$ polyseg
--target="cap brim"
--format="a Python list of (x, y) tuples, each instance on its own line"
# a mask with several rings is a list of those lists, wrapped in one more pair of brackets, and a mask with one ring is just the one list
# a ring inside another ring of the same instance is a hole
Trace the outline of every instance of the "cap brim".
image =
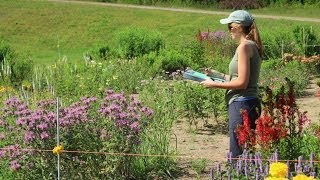
[(226, 18), (225, 19), (221, 19), (220, 22), (222, 24), (228, 24), (233, 22), (229, 19), (227, 18)]

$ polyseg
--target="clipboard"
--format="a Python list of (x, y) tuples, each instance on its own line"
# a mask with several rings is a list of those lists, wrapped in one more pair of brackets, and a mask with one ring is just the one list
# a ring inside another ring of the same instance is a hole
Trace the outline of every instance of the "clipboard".
[(190, 70), (186, 70), (183, 74), (183, 78), (195, 81), (201, 82), (207, 79), (212, 79), (214, 81), (221, 82), (225, 82), (225, 80), (220, 78), (216, 78), (214, 77), (208, 76), (205, 74), (189, 69)]

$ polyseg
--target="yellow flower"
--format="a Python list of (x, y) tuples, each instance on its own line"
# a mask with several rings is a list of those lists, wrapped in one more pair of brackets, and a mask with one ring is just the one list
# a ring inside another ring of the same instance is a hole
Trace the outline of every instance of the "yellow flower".
[(272, 177), (277, 177), (282, 178), (286, 177), (288, 172), (288, 168), (287, 164), (279, 162), (275, 163), (271, 163), (269, 173)]
[(8, 92), (12, 92), (13, 90), (13, 88), (12, 88), (8, 86), (9, 87), (1, 86), (0, 87), (0, 93)]
[(293, 180), (315, 180), (315, 178), (310, 176), (310, 177), (307, 176), (303, 174), (300, 174), (296, 175), (294, 178), (293, 176)]
[(5, 92), (6, 88), (4, 86), (0, 86), (0, 91), (1, 93)]
[(57, 146), (52, 150), (54, 155), (55, 154), (58, 155), (56, 154), (61, 154), (62, 153), (64, 149), (63, 150), (63, 146), (59, 145)]
[(118, 78), (118, 76), (113, 76), (113, 80), (119, 79)]
[(263, 180), (289, 180), (287, 178), (281, 177), (268, 177)]

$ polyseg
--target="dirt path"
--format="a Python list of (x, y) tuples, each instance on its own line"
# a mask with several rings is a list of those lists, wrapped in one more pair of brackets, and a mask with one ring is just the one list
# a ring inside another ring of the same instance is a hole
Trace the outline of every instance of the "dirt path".
[(316, 83), (315, 80), (311, 80), (311, 82), (307, 88), (306, 88), (304, 97), (298, 98), (297, 99), (297, 103), (301, 111), (302, 112), (307, 111), (307, 114), (311, 121), (311, 122), (316, 123), (320, 123), (320, 97), (315, 97), (316, 92), (319, 87), (314, 83)]
[[(185, 12), (203, 14), (213, 14), (224, 15), (228, 15), (230, 12), (217, 11), (201, 10), (188, 9), (178, 8), (169, 8), (163, 7), (147, 6), (139, 5), (119, 4), (112, 3), (98, 2), (76, 1), (72, 0), (71, 0), (47, 0), (53, 2), (65, 3), (69, 3), (88, 4), (94, 5), (109, 6), (115, 7), (130, 8), (142, 9), (157, 10), (169, 11), (178, 12)], [(268, 15), (254, 14), (253, 13), (254, 17), (260, 18), (275, 19), (281, 19), (298, 21), (311, 22), (320, 22), (320, 18), (312, 18), (298, 17), (278, 16)]]

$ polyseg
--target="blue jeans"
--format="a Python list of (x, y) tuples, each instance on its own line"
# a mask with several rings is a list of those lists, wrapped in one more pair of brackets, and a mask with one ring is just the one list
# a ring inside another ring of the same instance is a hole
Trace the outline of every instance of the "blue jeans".
[(241, 110), (247, 110), (249, 118), (251, 130), (256, 128), (256, 121), (259, 117), (261, 112), (261, 104), (259, 99), (258, 98), (254, 98), (254, 99), (239, 101), (235, 101), (231, 103), (228, 107), (229, 127), (229, 133), (230, 139), (229, 150), (232, 154), (232, 158), (238, 157), (238, 156), (242, 154), (243, 150), (239, 144), (238, 142), (237, 135), (235, 131), (236, 130), (238, 126), (243, 124), (243, 120), (241, 112)]

